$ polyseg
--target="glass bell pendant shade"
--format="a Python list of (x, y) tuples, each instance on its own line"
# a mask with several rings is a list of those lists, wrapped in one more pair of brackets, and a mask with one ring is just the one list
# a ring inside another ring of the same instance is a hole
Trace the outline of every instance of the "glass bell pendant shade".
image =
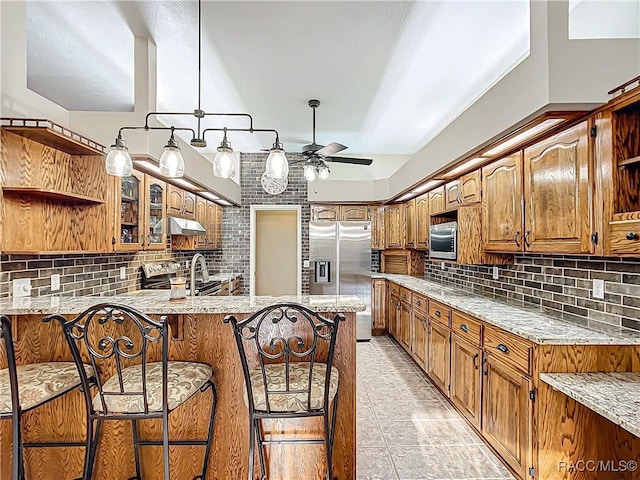
[(304, 176), (307, 181), (312, 182), (316, 180), (316, 170), (314, 165), (306, 165), (304, 168)]
[(236, 171), (235, 164), (235, 160), (233, 156), (233, 151), (231, 148), (223, 147), (219, 147), (217, 150), (218, 152), (214, 158), (213, 163), (213, 172), (215, 176), (222, 178), (230, 178), (234, 176)]
[(169, 178), (176, 178), (183, 177), (185, 166), (183, 157), (178, 146), (169, 144), (163, 148), (164, 149), (159, 161), (159, 165), (162, 175)]
[(280, 148), (276, 147), (271, 149), (266, 162), (266, 175), (268, 178), (279, 179), (287, 178), (289, 171), (289, 165), (284, 150)]
[(117, 139), (115, 144), (111, 146), (109, 151), (105, 158), (105, 167), (108, 174), (116, 176), (123, 177), (131, 175), (133, 168), (132, 160), (125, 145), (122, 141)]
[(325, 165), (323, 165), (319, 167), (318, 171), (318, 175), (319, 179), (323, 180), (327, 180), (328, 179), (330, 175), (330, 171), (328, 167)]

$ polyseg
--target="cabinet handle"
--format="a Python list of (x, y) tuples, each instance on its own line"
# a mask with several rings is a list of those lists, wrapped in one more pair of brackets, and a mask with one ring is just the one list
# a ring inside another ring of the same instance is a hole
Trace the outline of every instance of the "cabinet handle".
[(636, 233), (632, 232), (628, 232), (626, 235), (626, 239), (631, 241), (633, 240), (637, 240), (639, 239), (639, 235)]
[(417, 300), (416, 303), (417, 306), (421, 306), (421, 304), (422, 304), (420, 300)]
[(403, 298), (406, 299), (407, 298), (407, 294), (403, 294)]
[(524, 241), (527, 247), (530, 247), (531, 245), (530, 240), (529, 242), (530, 231), (526, 231), (524, 237)]
[(462, 201), (462, 193), (460, 190), (457, 195), (457, 202), (460, 204), (464, 203)]
[(436, 316), (439, 317), (441, 316), (441, 312), (438, 310), (436, 310), (435, 313)]
[(140, 235), (141, 243), (141, 247), (144, 248), (145, 244), (145, 238), (144, 234), (142, 234)]
[(148, 237), (147, 248), (150, 246), (151, 242), (151, 235), (146, 236)]
[(520, 240), (521, 232), (519, 231), (517, 231), (515, 235), (514, 240), (516, 244), (517, 247), (520, 247), (521, 245)]
[(469, 327), (465, 324), (461, 324), (463, 325), (460, 325), (460, 329), (466, 333), (469, 331)]
[(497, 349), (506, 354), (509, 354), (510, 351), (508, 347), (505, 345), (501, 343), (497, 345)]
[(477, 371), (479, 368), (479, 367), (477, 363), (478, 357), (479, 359), (479, 355), (480, 354), (476, 353), (473, 358), (473, 361), (474, 367)]
[(483, 374), (486, 376), (488, 376), (488, 368), (486, 367), (487, 359), (485, 358), (484, 357), (482, 361), (483, 369)]

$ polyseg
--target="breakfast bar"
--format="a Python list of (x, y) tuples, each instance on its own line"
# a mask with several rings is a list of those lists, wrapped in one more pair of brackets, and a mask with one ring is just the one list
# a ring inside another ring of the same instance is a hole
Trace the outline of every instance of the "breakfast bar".
[[(218, 401), (208, 478), (238, 479), (247, 477), (248, 437), (249, 433), (242, 371), (232, 329), (222, 321), (225, 316), (232, 313), (239, 320), (274, 303), (293, 303), (302, 305), (329, 318), (341, 312), (347, 317), (340, 327), (335, 350), (334, 365), (339, 371), (338, 408), (333, 460), (334, 476), (343, 479), (355, 479), (355, 312), (364, 310), (365, 306), (357, 296), (199, 297), (170, 303), (167, 292), (145, 292), (114, 297), (91, 297), (33, 298), (17, 303), (10, 299), (0, 301), (0, 311), (9, 316), (18, 364), (52, 361), (72, 361), (71, 352), (58, 324), (41, 322), (46, 315), (57, 313), (70, 319), (96, 303), (114, 303), (130, 306), (154, 318), (167, 314), (170, 327), (169, 360), (192, 361), (211, 365), (218, 393)], [(85, 410), (81, 391), (76, 390), (23, 416), (24, 441), (84, 441)], [(268, 479), (321, 479), (326, 477), (324, 446), (319, 445), (269, 445), (266, 451)], [(128, 421), (109, 421), (103, 427), (96, 461), (94, 479), (129, 479), (135, 470), (131, 428)], [(26, 478), (43, 480), (80, 478), (82, 474), (83, 446), (25, 450)], [(211, 403), (208, 397), (195, 395), (169, 415), (171, 438), (184, 440), (202, 437), (206, 432)], [(201, 446), (171, 446), (171, 479), (190, 479), (198, 475), (204, 452)], [(265, 423), (265, 435), (272, 439), (292, 433), (322, 438), (321, 418), (300, 420), (278, 420)], [(162, 449), (157, 446), (141, 447), (142, 476), (146, 479), (162, 478)], [(0, 422), (0, 477), (9, 478), (11, 470), (11, 421)], [(162, 424), (157, 420), (140, 421), (139, 434), (142, 439), (159, 439)], [(0, 358), (0, 368), (6, 368), (6, 358)]]

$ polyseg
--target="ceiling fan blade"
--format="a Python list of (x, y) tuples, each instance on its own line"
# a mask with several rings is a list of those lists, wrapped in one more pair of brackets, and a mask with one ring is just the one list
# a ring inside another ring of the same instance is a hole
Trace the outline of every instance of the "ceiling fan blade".
[(340, 143), (333, 142), (316, 151), (315, 154), (327, 157), (339, 152), (348, 148)]
[(325, 157), (324, 160), (328, 162), (339, 163), (359, 165), (372, 165), (373, 159), (358, 158), (348, 157)]
[(290, 160), (289, 165), (294, 165), (300, 163), (305, 163), (309, 160), (305, 159), (302, 159), (300, 160), (291, 161)]

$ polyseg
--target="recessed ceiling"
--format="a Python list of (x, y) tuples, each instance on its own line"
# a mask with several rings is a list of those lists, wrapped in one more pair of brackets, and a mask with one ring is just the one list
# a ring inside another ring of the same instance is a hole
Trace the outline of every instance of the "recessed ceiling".
[[(343, 155), (398, 155), (397, 161), (385, 159), (385, 175), (389, 176), (389, 164), (400, 166), (526, 56), (529, 50), (529, 0), (504, 1), (346, 2), (217, 2), (203, 1), (203, 110), (215, 112), (250, 112), (257, 127), (278, 129), (288, 151), (296, 151), (311, 140), (311, 113), (306, 100), (317, 97), (322, 103), (317, 112), (317, 142), (324, 144), (334, 141), (350, 146)], [(74, 1), (28, 2), (28, 84), (30, 88), (68, 109), (130, 111), (133, 104), (133, 35), (149, 35), (157, 45), (158, 75), (158, 108), (164, 111), (191, 111), (197, 106), (197, 1), (78, 2)], [(229, 137), (233, 147), (247, 152), (270, 146), (274, 139), (269, 135), (236, 134)], [(207, 138), (214, 149), (220, 139), (213, 134)], [(182, 125), (194, 126), (188, 118)], [(209, 125), (224, 126), (220, 120)]]

